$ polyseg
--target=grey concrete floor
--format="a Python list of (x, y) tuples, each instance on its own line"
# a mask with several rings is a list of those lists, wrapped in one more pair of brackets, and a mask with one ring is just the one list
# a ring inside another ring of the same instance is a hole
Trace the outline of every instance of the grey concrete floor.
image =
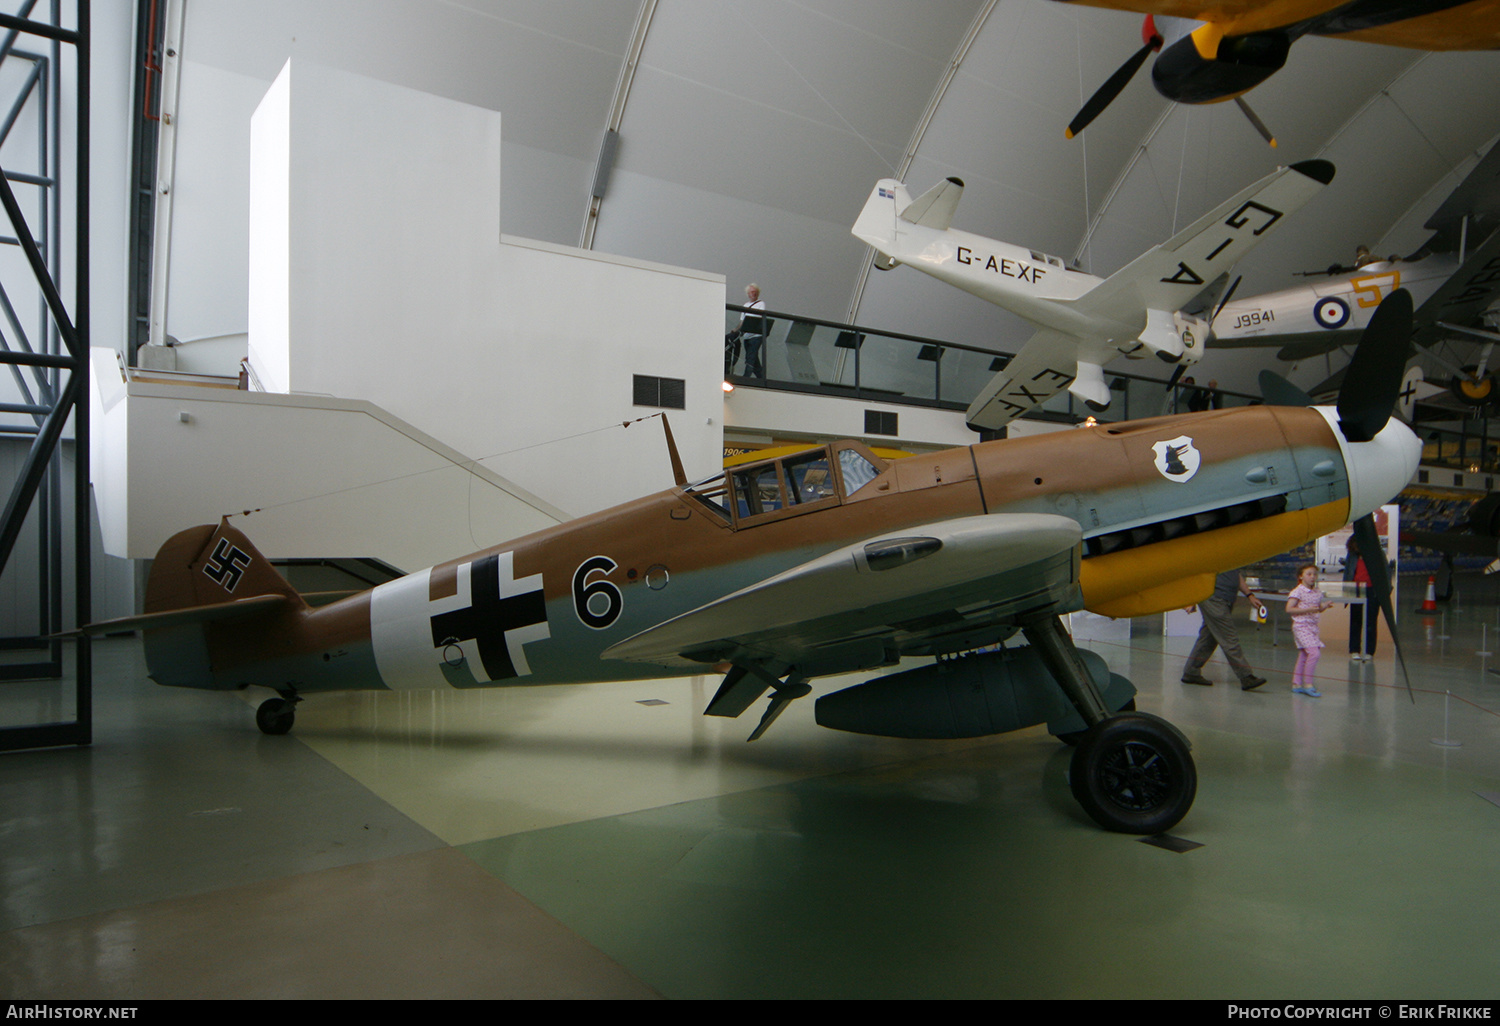
[[(146, 679), (136, 639), (97, 642), (93, 746), (0, 755), (0, 997), (905, 997), (1496, 998), (1500, 991), (1500, 680), (1479, 647), (1500, 648), (1495, 582), (1463, 577), (1459, 604), (1431, 623), (1404, 611), (1401, 634), (1416, 699), (1408, 699), (1387, 637), (1372, 663), (1347, 661), (1340, 613), (1326, 616), (1319, 700), (1290, 694), (1290, 638), (1244, 623), (1247, 655), (1271, 683), (1242, 693), (1219, 658), (1209, 664), (1212, 689), (1177, 682), (1191, 638), (1162, 638), (1159, 618), (1138, 621), (1133, 639), (1089, 644), (1139, 687), (1139, 706), (1174, 721), (1192, 738), (1200, 779), (1197, 802), (1173, 834), (1202, 846), (1180, 854), (1096, 829), (1068, 795), (1068, 750), (1037, 729), (975, 742), (903, 742), (843, 735), (814, 726), (811, 701), (796, 703), (759, 742), (744, 743), (753, 723), (701, 716), (716, 681), (701, 679), (453, 693), (328, 695), (304, 701), (290, 736), (262, 737), (252, 722), (256, 696), (161, 689)], [(48, 718), (66, 704), (55, 685), (0, 685), (0, 724)], [(816, 681), (819, 694), (850, 682)]]

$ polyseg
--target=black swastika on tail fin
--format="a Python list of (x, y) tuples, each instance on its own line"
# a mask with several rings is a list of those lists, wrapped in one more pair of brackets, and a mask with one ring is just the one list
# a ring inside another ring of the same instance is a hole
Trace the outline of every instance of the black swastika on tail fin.
[(228, 592), (233, 593), (243, 575), (244, 570), (252, 561), (252, 557), (241, 549), (232, 545), (227, 538), (220, 538), (213, 553), (203, 568), (203, 573)]

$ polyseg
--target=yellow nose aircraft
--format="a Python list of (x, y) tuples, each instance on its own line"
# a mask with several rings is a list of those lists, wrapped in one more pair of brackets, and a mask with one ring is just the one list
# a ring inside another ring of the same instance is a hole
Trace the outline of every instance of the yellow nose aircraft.
[(1060, 2), (1136, 12), (1146, 16), (1141, 34), (1144, 45), (1093, 94), (1066, 129), (1068, 139), (1076, 136), (1115, 99), (1153, 51), (1160, 53), (1151, 70), (1157, 92), (1176, 103), (1201, 104), (1236, 99), (1258, 131), (1274, 146), (1276, 141), (1240, 98), (1284, 66), (1293, 42), (1309, 35), (1355, 40), (1391, 46), (1434, 51), (1500, 49), (1500, 7), (1490, 0), (1056, 0)]
[[(938, 661), (824, 696), (816, 704), (817, 722), (838, 729), (890, 736), (944, 738), (986, 736), (1040, 723), (1076, 742), (1072, 791), (1091, 816), (1108, 829), (1154, 835), (1179, 822), (1194, 800), (1196, 776), (1187, 741), (1165, 721), (1127, 708), (1135, 688), (1095, 655), (1077, 650), (1059, 617), (1080, 608), (1122, 618), (1184, 606), (1209, 596), (1215, 573), (1283, 552), (1370, 513), (1401, 489), (1417, 466), (1418, 439), (1400, 422), (1388, 423), (1409, 339), (1410, 300), (1398, 292), (1368, 329), (1338, 408), (1251, 407), (1146, 420), (967, 446), (890, 462), (850, 440), (744, 465), (433, 567), (315, 609), (310, 606), (228, 520), (183, 531), (167, 541), (152, 564), (143, 615), (89, 626), (89, 634), (139, 627), (151, 677), (163, 685), (219, 690), (259, 686), (277, 691), (256, 713), (263, 732), (286, 733), (297, 703), (319, 692), (355, 689), (457, 689), (725, 673), (707, 714), (735, 717), (773, 691), (753, 741), (815, 677), (893, 666), (903, 656), (939, 656)], [(1020, 633), (1030, 644), (978, 654)]]

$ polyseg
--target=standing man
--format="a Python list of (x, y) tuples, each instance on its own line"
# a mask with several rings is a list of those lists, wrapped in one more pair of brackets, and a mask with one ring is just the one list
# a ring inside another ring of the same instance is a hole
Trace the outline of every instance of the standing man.
[(1182, 683), (1209, 686), (1214, 683), (1203, 676), (1202, 669), (1217, 647), (1222, 648), (1226, 659), (1239, 679), (1242, 690), (1249, 691), (1264, 685), (1267, 679), (1255, 675), (1241, 649), (1232, 615), (1233, 606), (1238, 594), (1245, 594), (1258, 611), (1264, 608), (1262, 601), (1248, 589), (1239, 570), (1230, 570), (1217, 575), (1213, 595), (1199, 604), (1204, 624), (1182, 675)]
[(746, 309), (742, 316), (739, 327), (744, 347), (745, 361), (744, 375), (747, 377), (764, 378), (764, 366), (762, 360), (762, 350), (765, 340), (765, 305), (760, 298), (761, 290), (757, 284), (752, 283), (745, 288), (747, 300)]
[[(1355, 538), (1352, 534), (1346, 544), (1346, 556), (1343, 577), (1343, 581), (1356, 583), (1356, 594), (1364, 599), (1363, 604), (1351, 602), (1349, 606), (1350, 616), (1349, 652), (1351, 660), (1369, 662), (1374, 655), (1377, 641), (1377, 626), (1380, 610), (1379, 604), (1370, 589), (1371, 580), (1368, 568)], [(1360, 648), (1363, 635), (1363, 654)], [(1374, 558), (1380, 558), (1381, 553)]]

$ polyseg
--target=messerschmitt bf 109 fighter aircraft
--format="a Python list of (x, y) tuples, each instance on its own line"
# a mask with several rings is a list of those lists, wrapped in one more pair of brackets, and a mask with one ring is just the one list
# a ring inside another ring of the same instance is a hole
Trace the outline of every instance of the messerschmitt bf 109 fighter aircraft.
[(1297, 210), (1333, 179), (1334, 166), (1316, 159), (1276, 170), (1104, 280), (1066, 265), (1058, 258), (950, 228), (964, 184), (951, 177), (912, 201), (904, 185), (890, 178), (877, 183), (851, 232), (878, 252), (875, 266), (886, 270), (903, 263), (1028, 319), (1040, 329), (980, 393), (968, 409), (967, 421), (975, 429), (997, 429), (1066, 388), (1099, 411), (1111, 401), (1101, 366), (1118, 355), (1153, 355), (1185, 367), (1201, 358), (1210, 325), (1207, 318), (1183, 312), (1223, 288), (1230, 268), (1289, 214)]
[(1488, 370), (1490, 347), (1500, 340), (1492, 308), (1500, 299), (1500, 146), (1494, 146), (1424, 224), (1434, 234), (1415, 252), (1403, 259), (1381, 259), (1362, 251), (1354, 266), (1334, 266), (1320, 272), (1301, 272), (1311, 283), (1244, 299), (1227, 298), (1213, 318), (1211, 347), (1279, 346), (1278, 358), (1293, 361), (1330, 351), (1357, 339), (1384, 297), (1399, 288), (1410, 292), (1415, 303), (1413, 343), (1424, 350), (1447, 338), (1478, 339), (1487, 345), (1477, 364), (1451, 367), (1450, 390), (1461, 400), (1478, 406), (1497, 399), (1497, 390)]
[[(1406, 347), (1406, 327), (1382, 330), (1378, 319), (1359, 353), (1366, 359), (1337, 408), (1247, 407), (984, 443), (888, 462), (848, 440), (745, 465), (418, 572), (313, 609), (227, 521), (182, 531), (164, 543), (151, 568), (143, 616), (91, 625), (89, 633), (140, 628), (150, 675), (160, 684), (214, 690), (266, 687), (278, 693), (257, 710), (260, 729), (275, 735), (291, 728), (295, 704), (324, 691), (440, 689), (579, 683), (723, 672), (707, 714), (738, 717), (770, 689), (772, 696), (752, 741), (817, 677), (894, 666), (901, 657), (938, 657), (937, 661), (823, 696), (816, 702), (816, 720), (832, 728), (883, 736), (937, 738), (983, 737), (1037, 724), (1076, 742), (1070, 788), (1085, 810), (1106, 829), (1151, 834), (1175, 825), (1192, 805), (1197, 779), (1188, 744), (1175, 728), (1154, 716), (1127, 710), (1135, 689), (1097, 656), (1077, 650), (1060, 617), (1080, 608), (1122, 618), (1184, 606), (1209, 596), (1216, 573), (1285, 551), (1375, 510), (1403, 486), (1417, 465), (1418, 441), (1398, 420), (1388, 423)], [(980, 654), (1020, 633), (1031, 644)]]
[(1160, 53), (1152, 68), (1152, 82), (1161, 95), (1177, 103), (1202, 104), (1235, 99), (1260, 133), (1274, 145), (1271, 134), (1239, 98), (1283, 67), (1293, 43), (1307, 35), (1340, 38), (1429, 51), (1500, 49), (1500, 7), (1490, 0), (1172, 0), (1058, 0), (1067, 3), (1137, 12), (1146, 15), (1141, 34), (1144, 45), (1097, 90), (1067, 127), (1068, 138), (1076, 136), (1116, 98), (1154, 50)]

